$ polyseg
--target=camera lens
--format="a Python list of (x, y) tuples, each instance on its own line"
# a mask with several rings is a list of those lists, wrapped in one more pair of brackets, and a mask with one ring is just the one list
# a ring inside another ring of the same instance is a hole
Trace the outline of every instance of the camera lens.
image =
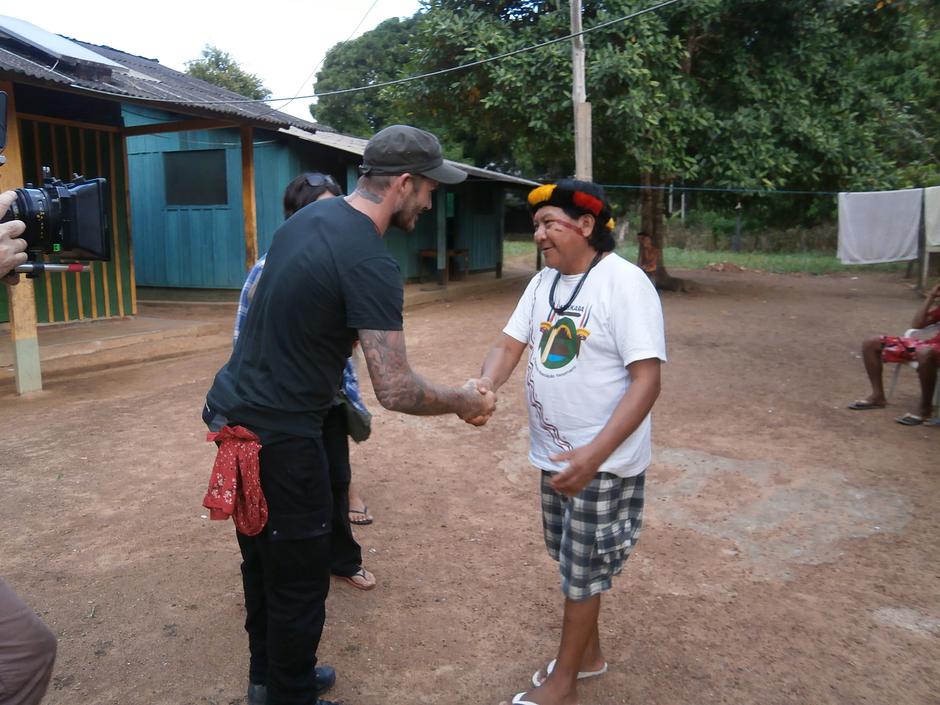
[(26, 224), (26, 229), (22, 237), (26, 240), (28, 249), (34, 251), (43, 251), (58, 226), (59, 205), (57, 201), (53, 201), (43, 189), (33, 188), (17, 188), (16, 193), (16, 198), (7, 213), (0, 221), (21, 220)]

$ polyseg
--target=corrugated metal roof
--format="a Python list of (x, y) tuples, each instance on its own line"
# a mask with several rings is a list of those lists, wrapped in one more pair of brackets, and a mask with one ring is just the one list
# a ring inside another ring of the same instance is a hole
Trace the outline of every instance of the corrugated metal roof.
[[(68, 87), (107, 100), (136, 102), (195, 115), (218, 118), (230, 117), (238, 121), (249, 121), (279, 127), (291, 126), (304, 129), (333, 131), (329, 127), (304, 120), (273, 109), (261, 101), (246, 102), (245, 97), (162, 65), (156, 60), (130, 54), (108, 47), (72, 40), (77, 45), (120, 65), (120, 67), (108, 67), (72, 58), (62, 60), (13, 36), (0, 37), (0, 73), (12, 74), (13, 81), (18, 76), (28, 79), (30, 83), (48, 84), (52, 87)], [(219, 101), (206, 104), (202, 101)]]
[[(353, 154), (362, 156), (368, 140), (341, 134), (336, 132), (321, 132), (311, 133), (293, 127), (285, 129), (281, 128), (280, 132), (302, 139), (338, 149)], [(445, 160), (450, 164), (466, 172), (469, 176), (474, 177), (529, 187), (538, 186), (538, 182), (450, 160)]]

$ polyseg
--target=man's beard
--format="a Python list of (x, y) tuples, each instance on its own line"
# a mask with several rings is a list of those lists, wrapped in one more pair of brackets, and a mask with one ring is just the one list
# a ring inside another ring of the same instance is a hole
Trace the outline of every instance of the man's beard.
[(393, 214), (391, 223), (394, 226), (406, 232), (412, 232), (416, 226), (417, 218), (420, 214), (420, 210), (416, 213), (413, 208), (404, 208)]

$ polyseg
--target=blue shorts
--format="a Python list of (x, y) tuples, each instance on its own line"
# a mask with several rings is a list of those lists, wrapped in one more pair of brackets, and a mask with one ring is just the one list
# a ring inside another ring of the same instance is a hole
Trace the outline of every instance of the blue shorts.
[(602, 471), (577, 496), (570, 498), (556, 492), (549, 483), (553, 473), (542, 470), (541, 482), (542, 517), (545, 542), (550, 556), (559, 562), (562, 581), (562, 589), (566, 597), (574, 601), (584, 600), (611, 588), (612, 578), (620, 573), (638, 538), (642, 524), (645, 472), (633, 477), (623, 478)]

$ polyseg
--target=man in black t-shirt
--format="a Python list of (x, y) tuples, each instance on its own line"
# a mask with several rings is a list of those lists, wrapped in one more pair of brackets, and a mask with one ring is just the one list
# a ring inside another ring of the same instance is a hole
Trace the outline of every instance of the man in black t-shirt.
[(390, 410), (419, 415), (454, 413), (473, 425), (483, 425), (496, 407), (492, 392), (480, 393), (473, 379), (460, 389), (432, 384), (409, 368), (402, 327), (403, 289), (400, 270), (380, 239), (391, 225), (412, 232), (419, 215), (431, 207), (432, 193), (439, 183), (456, 184), (466, 179), (466, 173), (443, 161), (439, 143), (431, 133), (398, 124), (380, 131), (367, 143), (356, 189), (350, 196), (315, 202), (297, 212), (276, 232), (243, 329), (229, 361), (219, 371), (207, 396), (204, 419), (222, 416), (233, 426), (244, 426), (260, 439), (260, 482), (268, 508), (267, 523), (257, 536), (236, 533), (241, 552), (250, 654), (248, 705), (330, 705), (317, 697), (332, 681), (331, 674), (316, 668), (316, 651), (323, 627), (330, 574), (329, 545), (332, 506), (330, 480), (320, 434), (323, 419), (341, 383), (343, 367), (357, 337), (362, 347), (378, 402)]

